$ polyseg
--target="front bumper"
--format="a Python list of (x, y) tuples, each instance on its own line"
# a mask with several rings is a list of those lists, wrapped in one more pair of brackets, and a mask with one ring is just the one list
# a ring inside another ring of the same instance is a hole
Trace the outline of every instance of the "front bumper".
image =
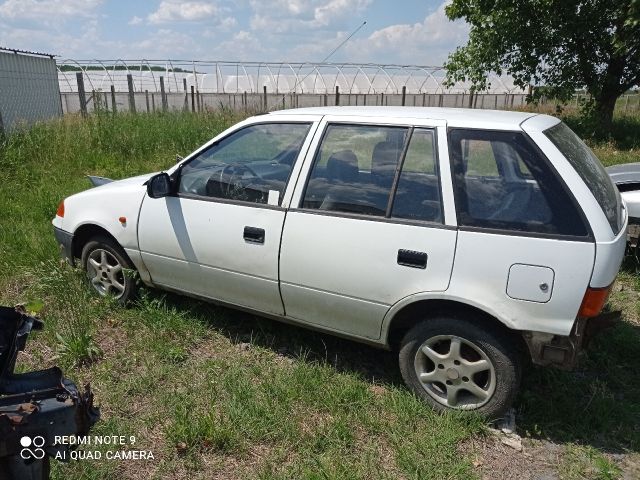
[(621, 311), (606, 311), (595, 317), (589, 318), (578, 318), (569, 336), (561, 336), (537, 332), (525, 332), (523, 336), (527, 344), (534, 364), (545, 366), (554, 366), (562, 369), (569, 370), (573, 368), (592, 339), (603, 330), (611, 327), (621, 320)]
[(54, 234), (55, 238), (60, 250), (61, 257), (65, 259), (71, 266), (74, 266), (75, 261), (73, 253), (73, 239), (74, 235), (61, 229), (54, 226)]

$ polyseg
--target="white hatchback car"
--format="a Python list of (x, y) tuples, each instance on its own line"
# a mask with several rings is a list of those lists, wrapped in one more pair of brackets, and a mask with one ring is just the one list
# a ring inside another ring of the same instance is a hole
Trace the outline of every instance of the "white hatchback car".
[(457, 109), (382, 107), (330, 107), (280, 111), (252, 117), (226, 130), (166, 172), (115, 181), (64, 199), (53, 222), (58, 243), (71, 263), (78, 257), (96, 291), (127, 300), (133, 295), (136, 281), (122, 269), (135, 269), (145, 284), (202, 298), (399, 351), (400, 369), (408, 387), (436, 408), (476, 410), (495, 418), (508, 408), (517, 391), (525, 354), (537, 364), (570, 367), (590, 336), (616, 316), (601, 312), (624, 255), (627, 215), (619, 194), (592, 151), (564, 124), (550, 116), (527, 113)]

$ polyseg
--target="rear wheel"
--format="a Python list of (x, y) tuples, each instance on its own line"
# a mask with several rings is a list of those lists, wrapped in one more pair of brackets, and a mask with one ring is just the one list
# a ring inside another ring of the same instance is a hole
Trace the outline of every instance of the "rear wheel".
[(407, 332), (402, 341), (399, 359), (401, 373), (408, 386), (421, 398), (437, 410), (475, 410), (493, 419), (498, 418), (509, 408), (517, 392), (521, 375), (521, 364), (520, 357), (511, 338), (502, 332), (488, 329), (485, 323), (444, 316), (421, 322)]
[(122, 303), (126, 303), (134, 297), (136, 288), (136, 280), (131, 272), (134, 268), (123, 249), (113, 240), (105, 236), (98, 236), (89, 240), (82, 250), (81, 261), (90, 284), (97, 293), (102, 296), (112, 296)]

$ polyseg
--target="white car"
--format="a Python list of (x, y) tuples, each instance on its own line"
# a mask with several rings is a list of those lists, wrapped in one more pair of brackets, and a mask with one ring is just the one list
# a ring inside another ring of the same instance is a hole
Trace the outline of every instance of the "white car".
[(125, 301), (133, 297), (136, 281), (122, 269), (135, 269), (144, 284), (201, 298), (399, 351), (400, 370), (409, 388), (435, 408), (476, 410), (495, 418), (508, 408), (518, 388), (525, 355), (537, 364), (570, 367), (592, 333), (611, 322), (615, 315), (601, 313), (623, 258), (627, 217), (621, 197), (596, 157), (567, 126), (554, 117), (530, 113), (457, 109), (386, 107), (332, 107), (280, 111), (252, 117), (228, 129), (165, 172), (108, 183), (64, 199), (53, 222), (58, 243), (69, 260), (79, 259), (93, 287), (102, 295), (111, 294)]

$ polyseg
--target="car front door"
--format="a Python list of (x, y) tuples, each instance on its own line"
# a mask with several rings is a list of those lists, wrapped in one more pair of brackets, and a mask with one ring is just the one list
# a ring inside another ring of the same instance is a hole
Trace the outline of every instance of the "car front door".
[[(446, 290), (450, 280), (457, 235), (454, 218), (445, 211), (441, 183), (450, 182), (450, 169), (440, 169), (438, 157), (448, 158), (445, 131), (444, 122), (388, 121), (381, 123), (361, 118), (327, 117), (323, 119), (313, 147), (314, 156), (306, 161), (288, 213), (283, 235), (280, 268), (281, 290), (287, 316), (335, 331), (372, 339), (379, 339), (383, 319), (390, 306), (407, 296), (418, 292)], [(452, 208), (452, 193), (446, 194)]]
[(188, 158), (174, 174), (176, 191), (174, 195), (158, 199), (147, 197), (143, 201), (138, 230), (140, 251), (154, 284), (170, 289), (182, 291), (235, 305), (280, 315), (284, 313), (278, 285), (278, 258), (289, 178), (297, 178), (297, 159), (307, 151), (316, 124), (311, 117), (278, 115), (277, 118), (245, 124)]

